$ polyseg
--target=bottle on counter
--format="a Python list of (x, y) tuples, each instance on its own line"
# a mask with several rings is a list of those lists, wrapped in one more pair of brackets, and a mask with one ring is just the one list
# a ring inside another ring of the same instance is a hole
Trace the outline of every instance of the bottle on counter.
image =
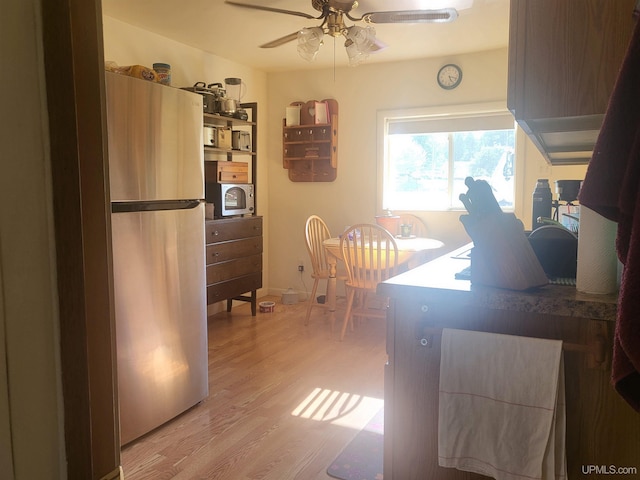
[(541, 217), (551, 218), (552, 206), (552, 195), (548, 179), (538, 179), (532, 198), (533, 202), (532, 211), (532, 231), (543, 225), (536, 220)]

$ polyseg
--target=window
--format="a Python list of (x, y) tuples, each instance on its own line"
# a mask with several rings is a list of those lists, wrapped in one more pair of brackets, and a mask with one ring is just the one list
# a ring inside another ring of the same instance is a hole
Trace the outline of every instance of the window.
[(382, 208), (393, 210), (464, 210), (458, 194), (468, 191), (464, 181), (466, 177), (485, 180), (490, 184), (499, 203), (505, 211), (513, 210), (515, 170), (514, 162), (515, 132), (514, 120), (511, 114), (494, 106), (450, 106), (446, 112), (443, 108), (406, 111), (380, 112), (378, 120), (379, 130), (382, 134), (382, 154), (379, 160), (380, 177), (382, 181)]

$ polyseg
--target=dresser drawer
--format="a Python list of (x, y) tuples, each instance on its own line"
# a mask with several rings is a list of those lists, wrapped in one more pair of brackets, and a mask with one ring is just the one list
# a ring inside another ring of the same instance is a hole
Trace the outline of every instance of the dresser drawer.
[(262, 254), (240, 258), (207, 266), (206, 271), (206, 277), (207, 285), (210, 285), (257, 272), (261, 272), (262, 266)]
[(262, 237), (253, 237), (235, 241), (222, 242), (213, 244), (206, 245), (206, 264), (209, 265), (258, 254), (262, 253)]
[(207, 221), (205, 229), (206, 233), (206, 243), (208, 244), (252, 237), (262, 237), (262, 217), (245, 217), (243, 218), (233, 218)]
[(207, 289), (207, 304), (212, 304), (224, 300), (238, 296), (250, 291), (256, 290), (262, 287), (262, 272), (254, 273), (242, 277), (208, 286)]

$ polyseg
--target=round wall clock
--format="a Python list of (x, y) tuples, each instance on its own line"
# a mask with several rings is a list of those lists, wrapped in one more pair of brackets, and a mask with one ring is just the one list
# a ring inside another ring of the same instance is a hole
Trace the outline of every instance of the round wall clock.
[(453, 64), (447, 64), (442, 66), (438, 72), (437, 77), (438, 84), (441, 88), (449, 90), (456, 88), (461, 82), (462, 78), (462, 72), (461, 68), (457, 65)]

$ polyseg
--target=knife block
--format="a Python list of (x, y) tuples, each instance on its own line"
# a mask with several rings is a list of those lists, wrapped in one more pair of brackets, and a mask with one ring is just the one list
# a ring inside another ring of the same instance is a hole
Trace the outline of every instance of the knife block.
[(473, 241), (474, 245), (471, 254), (471, 283), (475, 284), (515, 290), (524, 290), (548, 284), (548, 279), (525, 234), (522, 222), (516, 218), (514, 214), (501, 212), (488, 215), (463, 215), (459, 218), (465, 229)]

